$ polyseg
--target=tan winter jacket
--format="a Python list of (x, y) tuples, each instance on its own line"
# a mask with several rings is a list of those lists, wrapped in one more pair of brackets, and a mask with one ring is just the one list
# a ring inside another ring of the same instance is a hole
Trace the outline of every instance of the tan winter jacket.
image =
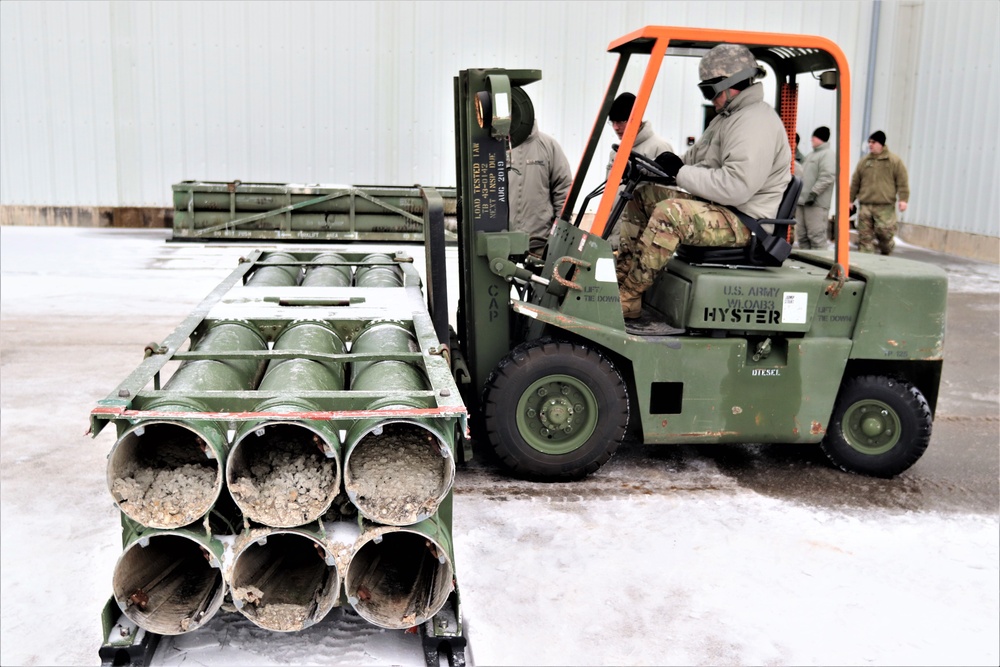
[(806, 156), (801, 170), (796, 173), (801, 175), (802, 187), (798, 202), (799, 205), (804, 205), (810, 194), (816, 194), (815, 206), (830, 209), (836, 176), (836, 153), (830, 149), (828, 142), (823, 142)]
[(862, 204), (895, 204), (898, 196), (899, 201), (908, 202), (910, 194), (906, 167), (898, 156), (890, 152), (886, 146), (879, 155), (870, 153), (860, 160), (851, 180), (850, 202), (857, 201)]
[(528, 232), (531, 238), (530, 247), (532, 251), (540, 249), (546, 242), (552, 222), (561, 211), (572, 182), (572, 178), (568, 161), (558, 142), (552, 137), (539, 131), (536, 122), (528, 138), (521, 144), (511, 150), (509, 177), (510, 191), (509, 211), (510, 229)]
[[(653, 161), (659, 155), (664, 152), (674, 152), (672, 145), (668, 142), (655, 134), (649, 121), (643, 121), (637, 134), (636, 138), (632, 151), (637, 153)], [(606, 177), (609, 174), (617, 153), (613, 149), (610, 153), (609, 160), (606, 169)]]
[(685, 164), (677, 174), (677, 185), (700, 198), (720, 204), (734, 206), (747, 215), (760, 219), (774, 217), (790, 178), (791, 153), (785, 128), (773, 108), (763, 101), (763, 85), (757, 83), (740, 92), (720, 114), (715, 117), (697, 143), (688, 150), (683, 158)]

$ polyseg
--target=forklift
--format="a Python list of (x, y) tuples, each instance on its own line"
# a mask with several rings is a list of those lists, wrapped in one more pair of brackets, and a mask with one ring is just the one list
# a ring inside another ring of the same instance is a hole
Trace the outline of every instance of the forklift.
[[(512, 475), (547, 481), (575, 480), (593, 473), (609, 460), (627, 435), (645, 444), (792, 443), (819, 445), (833, 464), (844, 471), (880, 477), (896, 476), (914, 464), (928, 447), (942, 370), (947, 280), (940, 268), (895, 257), (849, 254), (850, 73), (844, 53), (828, 39), (812, 36), (648, 26), (613, 41), (607, 50), (618, 58), (569, 193), (540, 256), (528, 252), (528, 234), (510, 229), (507, 197), (508, 149), (530, 131), (534, 113), (525, 88), (542, 77), (539, 70), (465, 69), (454, 79), (460, 287), (456, 330), (449, 331), (449, 350), (454, 377), (470, 412), (473, 438), (488, 441)], [(746, 248), (680, 248), (643, 298), (644, 323), (637, 327), (623, 319), (610, 235), (631, 191), (664, 175), (656, 163), (631, 151), (664, 58), (699, 57), (720, 43), (744, 44), (777, 77), (775, 107), (794, 146), (799, 84), (814, 83), (836, 93), (836, 225), (833, 251), (792, 250), (788, 242), (801, 181), (793, 177), (774, 219), (763, 220), (776, 231), (754, 233)], [(606, 181), (578, 203), (613, 102), (632, 58), (645, 57), (645, 67), (628, 123)], [(429, 262), (429, 308), (439, 324), (446, 316), (441, 278)], [(591, 222), (585, 214), (590, 202), (598, 203)]]

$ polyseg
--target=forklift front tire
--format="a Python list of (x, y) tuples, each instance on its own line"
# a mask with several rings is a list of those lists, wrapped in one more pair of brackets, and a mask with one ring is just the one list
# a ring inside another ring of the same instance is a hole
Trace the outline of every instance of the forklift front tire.
[(486, 428), (491, 444), (505, 465), (516, 474), (539, 480), (558, 481), (578, 479), (594, 472), (610, 459), (624, 437), (628, 421), (628, 399), (624, 381), (609, 359), (597, 351), (582, 345), (544, 339), (520, 345), (500, 362), (489, 378), (484, 395), (484, 408)]

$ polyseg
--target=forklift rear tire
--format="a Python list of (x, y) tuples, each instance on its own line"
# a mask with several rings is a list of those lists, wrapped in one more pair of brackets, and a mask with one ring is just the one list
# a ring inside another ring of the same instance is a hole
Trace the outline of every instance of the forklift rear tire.
[(911, 467), (922, 455), (928, 446), (931, 434), (932, 420), (931, 410), (923, 394), (913, 384), (884, 376), (861, 376), (847, 380), (841, 389), (826, 437), (822, 443), (822, 449), (834, 464), (845, 471), (886, 478), (896, 476)]
[(487, 382), (484, 394), (484, 408), (486, 428), (491, 444), (505, 465), (515, 473), (528, 478), (550, 481), (564, 481), (578, 479), (594, 472), (610, 459), (622, 441), (628, 424), (628, 397), (623, 379), (610, 360), (597, 351), (582, 345), (545, 339), (518, 346), (498, 364)]

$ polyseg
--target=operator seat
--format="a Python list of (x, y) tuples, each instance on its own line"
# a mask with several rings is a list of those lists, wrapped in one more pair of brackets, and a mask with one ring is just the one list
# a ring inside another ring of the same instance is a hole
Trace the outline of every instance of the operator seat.
[[(676, 252), (676, 257), (690, 264), (707, 264), (740, 267), (764, 267), (769, 265), (760, 259), (756, 247), (758, 240), (756, 235), (752, 234), (749, 243), (742, 247), (725, 247), (680, 245)], [(793, 174), (782, 197), (775, 219), (761, 219), (757, 221), (763, 225), (769, 224), (775, 226), (772, 235), (788, 240), (788, 228), (795, 225), (794, 211), (802, 188), (802, 179)]]

